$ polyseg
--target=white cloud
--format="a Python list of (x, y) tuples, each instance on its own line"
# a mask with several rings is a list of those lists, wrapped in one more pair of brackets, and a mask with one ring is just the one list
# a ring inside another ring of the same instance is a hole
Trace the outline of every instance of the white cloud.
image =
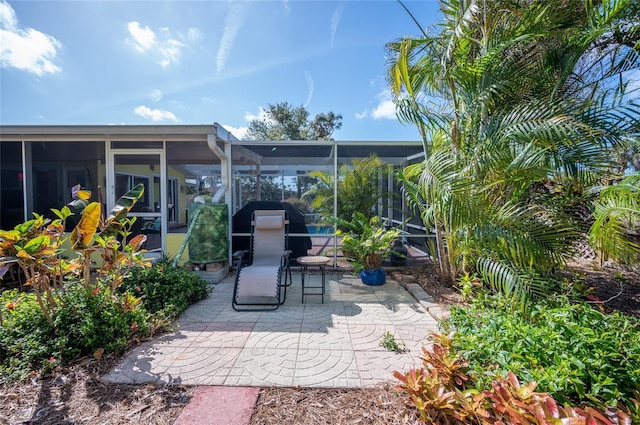
[(166, 67), (173, 62), (179, 62), (181, 52), (181, 48), (185, 45), (174, 39), (168, 39), (166, 43), (158, 48), (162, 58), (160, 61), (161, 66)]
[(194, 42), (199, 41), (202, 37), (202, 35), (199, 29), (195, 28), (191, 27), (193, 28), (189, 28), (185, 36), (186, 40), (190, 42)]
[(385, 89), (376, 96), (378, 103), (372, 110), (365, 110), (359, 113), (355, 113), (356, 119), (363, 119), (367, 117), (370, 117), (374, 119), (390, 119), (394, 120), (397, 119), (396, 110), (396, 106), (393, 101), (393, 96), (389, 90)]
[(232, 134), (237, 138), (241, 140), (245, 137), (248, 130), (248, 127), (234, 127), (227, 125), (222, 125), (223, 129), (224, 128)]
[(339, 24), (344, 7), (342, 3), (340, 3), (336, 8), (333, 13), (331, 17), (330, 33), (331, 35), (331, 46), (333, 47), (335, 35)]
[(252, 114), (247, 112), (244, 117), (247, 122), (253, 121), (254, 120), (258, 120), (263, 121), (268, 119), (268, 117), (265, 110), (261, 107), (260, 107), (257, 115)]
[(54, 63), (59, 48), (61, 48), (61, 43), (53, 37), (31, 28), (19, 29), (17, 16), (10, 4), (3, 0), (0, 3), (0, 63), (2, 68), (12, 67), (34, 73), (39, 76), (48, 73), (59, 73), (62, 69)]
[(127, 28), (130, 35), (130, 42), (138, 52), (149, 55), (157, 61), (162, 67), (166, 67), (174, 63), (178, 63), (186, 42), (192, 43), (198, 41), (201, 37), (200, 31), (196, 28), (189, 28), (186, 34), (179, 34), (175, 36), (171, 33), (170, 29), (166, 27), (162, 27), (158, 31), (154, 31), (147, 26), (142, 27), (139, 22), (134, 21), (127, 23)]
[(388, 99), (381, 101), (373, 110), (370, 115), (375, 119), (396, 119), (396, 107), (392, 100)]
[(0, 3), (0, 27), (9, 30), (15, 30), (18, 24), (17, 17), (13, 9), (5, 0)]
[(143, 29), (138, 22), (134, 21), (128, 23), (127, 27), (130, 34), (134, 42), (134, 46), (138, 51), (143, 52), (151, 48), (155, 44), (156, 40), (155, 33), (146, 25)]
[(216, 57), (216, 67), (218, 74), (223, 70), (225, 66), (236, 37), (244, 21), (245, 12), (246, 8), (244, 3), (236, 2), (238, 3), (232, 3), (229, 11), (226, 17), (224, 31)]
[(150, 119), (155, 122), (160, 121), (170, 120), (176, 122), (180, 121), (172, 112), (164, 110), (156, 109), (151, 109), (146, 106), (139, 106), (135, 108), (134, 112), (138, 115), (144, 118)]
[(149, 95), (150, 98), (156, 102), (157, 102), (162, 99), (163, 95), (162, 91), (158, 89), (153, 89)]
[(305, 72), (305, 77), (307, 82), (308, 90), (308, 96), (303, 106), (306, 108), (309, 104), (311, 101), (313, 95), (314, 89), (314, 82), (312, 77), (310, 73), (306, 71)]
[(371, 117), (375, 119), (390, 119), (394, 120), (397, 119), (396, 112), (396, 107), (393, 101), (393, 95), (387, 88), (377, 95), (379, 103), (371, 112)]

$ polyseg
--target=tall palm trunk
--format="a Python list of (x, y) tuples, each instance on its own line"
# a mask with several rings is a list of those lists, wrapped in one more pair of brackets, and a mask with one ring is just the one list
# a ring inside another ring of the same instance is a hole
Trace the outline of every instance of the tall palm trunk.
[(435, 233), (436, 243), (438, 254), (438, 263), (441, 275), (446, 283), (453, 283), (454, 278), (450, 265), (449, 254), (446, 249), (444, 241), (442, 235), (442, 230), (436, 218), (435, 223)]

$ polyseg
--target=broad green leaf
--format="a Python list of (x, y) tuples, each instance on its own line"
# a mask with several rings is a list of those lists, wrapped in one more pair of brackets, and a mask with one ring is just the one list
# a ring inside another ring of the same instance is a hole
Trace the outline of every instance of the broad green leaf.
[(60, 219), (64, 219), (63, 215), (61, 211), (55, 208), (51, 208), (51, 211)]
[(50, 238), (44, 235), (40, 235), (28, 241), (23, 248), (24, 251), (29, 254), (32, 255), (36, 253), (41, 250), (43, 246), (47, 247), (50, 243)]
[(26, 234), (28, 232), (32, 229), (36, 222), (34, 218), (23, 223), (16, 225), (14, 229), (20, 233), (22, 235)]

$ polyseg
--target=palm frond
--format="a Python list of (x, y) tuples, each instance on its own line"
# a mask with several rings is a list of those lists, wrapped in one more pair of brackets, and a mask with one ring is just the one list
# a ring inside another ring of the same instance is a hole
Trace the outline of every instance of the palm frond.
[(588, 233), (590, 243), (601, 255), (604, 259), (609, 258), (627, 264), (637, 264), (640, 260), (640, 247), (632, 240), (627, 232), (631, 229), (636, 229), (640, 224), (640, 175), (636, 173), (627, 177), (615, 185), (600, 188), (600, 199), (594, 203), (594, 221)]
[(525, 310), (531, 301), (537, 298), (546, 296), (551, 289), (552, 284), (548, 278), (544, 278), (536, 274), (514, 266), (508, 263), (502, 262), (489, 257), (482, 257), (477, 260), (476, 266), (479, 274), (482, 280), (488, 283), (491, 289), (503, 295), (512, 302), (512, 307)]

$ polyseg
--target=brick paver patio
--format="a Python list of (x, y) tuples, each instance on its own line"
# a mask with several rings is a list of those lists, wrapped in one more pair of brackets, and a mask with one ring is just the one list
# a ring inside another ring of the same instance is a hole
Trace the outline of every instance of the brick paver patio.
[[(305, 303), (301, 303), (301, 275), (294, 273), (292, 286), (287, 289), (287, 302), (277, 310), (265, 312), (236, 312), (230, 307), (234, 281), (231, 275), (215, 286), (209, 297), (192, 306), (179, 318), (176, 332), (164, 335), (137, 347), (119, 364), (103, 377), (104, 381), (124, 383), (143, 383), (240, 386), (285, 386), (359, 388), (394, 380), (391, 372), (419, 365), (422, 345), (428, 345), (427, 335), (437, 329), (437, 322), (419, 301), (398, 283), (388, 278), (386, 285), (375, 287), (364, 286), (356, 276), (328, 272), (325, 302), (320, 303), (320, 296), (306, 296)], [(386, 331), (392, 333), (398, 343), (404, 343), (407, 350), (400, 354), (388, 351), (379, 342)], [(319, 274), (311, 274), (312, 284), (320, 282)]]

